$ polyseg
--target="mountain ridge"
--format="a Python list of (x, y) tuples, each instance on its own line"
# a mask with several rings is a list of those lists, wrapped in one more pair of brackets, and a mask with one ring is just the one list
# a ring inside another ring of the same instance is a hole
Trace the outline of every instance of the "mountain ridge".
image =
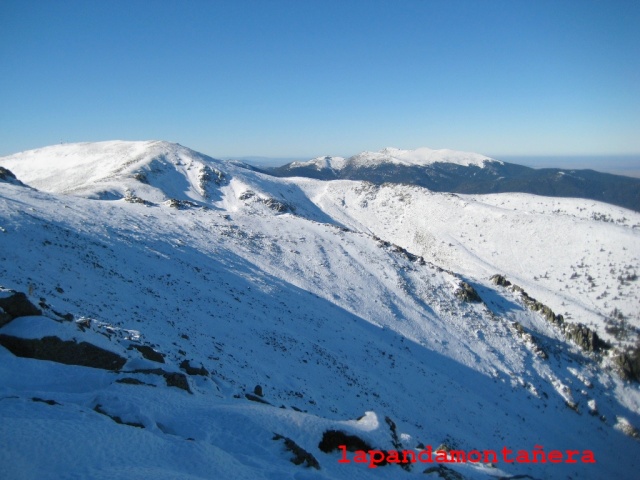
[[(147, 145), (144, 155), (120, 156), (95, 180), (60, 173), (38, 176), (41, 190), (0, 182), (0, 299), (10, 296), (6, 289), (21, 291), (44, 311), (44, 319), (14, 318), (0, 334), (34, 341), (56, 333), (62, 341), (92, 342), (121, 356), (126, 364), (111, 374), (99, 369), (16, 356), (0, 347), (0, 434), (14, 441), (0, 452), (0, 461), (16, 476), (53, 478), (63, 476), (71, 464), (78, 475), (130, 478), (132, 473), (161, 478), (394, 478), (421, 473), (428, 465), (415, 464), (409, 473), (394, 464), (373, 470), (359, 464), (341, 465), (339, 452), (326, 452), (318, 447), (326, 432), (341, 431), (382, 449), (419, 449), (418, 444), (454, 449), (564, 449), (594, 450), (597, 464), (446, 464), (454, 473), (473, 479), (514, 476), (602, 478), (607, 473), (629, 478), (637, 470), (636, 442), (620, 430), (640, 423), (638, 386), (620, 379), (610, 358), (581, 350), (539, 314), (526, 306), (521, 293), (494, 284), (486, 273), (502, 273), (559, 313), (576, 312), (606, 336), (605, 326), (594, 322), (616, 304), (632, 326), (640, 323), (632, 302), (638, 283), (630, 278), (618, 287), (616, 277), (639, 260), (631, 248), (637, 240), (640, 217), (634, 212), (594, 202), (505, 194), (485, 197), (438, 194), (416, 186), (370, 184), (344, 180), (278, 179), (236, 164), (193, 155), (170, 143), (168, 153)], [(321, 470), (293, 465), (284, 446), (293, 443), (316, 459)], [(23, 159), (21, 179), (33, 187), (29, 172), (45, 171), (52, 157)], [(554, 246), (546, 237), (551, 230), (570, 231), (573, 237)], [(556, 277), (570, 276), (573, 266), (578, 275), (555, 297)], [(612, 292), (604, 300), (589, 292), (591, 274), (598, 287)], [(220, 172), (202, 182), (204, 167)], [(497, 260), (491, 251), (511, 249)], [(92, 448), (96, 436), (104, 448)], [(540, 243), (528, 239), (539, 232)]]
[[(402, 183), (422, 186), (434, 191), (471, 194), (480, 194), (518, 192), (557, 197), (573, 197), (597, 200), (640, 211), (640, 179), (598, 172), (587, 169), (556, 169), (550, 168), (538, 169), (500, 161), (478, 154), (445, 150), (432, 150), (428, 149), (406, 150), (391, 149), (378, 152), (365, 152), (346, 159), (342, 157), (321, 157), (305, 162), (293, 162), (280, 167), (263, 168), (264, 172), (281, 177), (291, 177), (296, 176), (327, 180), (343, 179), (368, 181), (379, 185), (385, 183)], [(394, 156), (395, 151), (410, 158), (426, 153), (422, 162), (403, 162)]]

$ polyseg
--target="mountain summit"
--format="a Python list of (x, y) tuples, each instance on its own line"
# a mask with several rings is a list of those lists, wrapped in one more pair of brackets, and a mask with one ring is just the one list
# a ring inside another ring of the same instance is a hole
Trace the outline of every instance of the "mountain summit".
[[(0, 438), (7, 439), (0, 452), (4, 477), (32, 479), (82, 478), (314, 479), (425, 478), (425, 472), (448, 478), (633, 478), (639, 469), (640, 381), (638, 252), (640, 213), (598, 202), (518, 194), (464, 195), (434, 192), (416, 185), (274, 177), (167, 142), (115, 142), (58, 145), (0, 159)], [(376, 155), (407, 163), (418, 154), (391, 150)], [(482, 165), (454, 166), (480, 172), (500, 165), (482, 158)], [(393, 452), (418, 458), (415, 462), (394, 461)]]
[(306, 162), (292, 162), (288, 166), (293, 173), (296, 169), (303, 169), (311, 167), (317, 170), (328, 169), (334, 171), (364, 168), (379, 168), (387, 164), (407, 166), (424, 166), (439, 163), (444, 163), (465, 166), (476, 166), (482, 168), (486, 162), (497, 162), (497, 161), (480, 154), (443, 149), (435, 150), (428, 148), (421, 148), (413, 150), (404, 150), (392, 147), (388, 147), (377, 152), (364, 152), (348, 158), (327, 156), (316, 158)]
[(223, 162), (199, 153), (181, 145), (162, 141), (142, 141), (136, 142), (108, 141), (92, 143), (61, 144), (20, 153), (3, 158), (1, 163), (18, 177), (34, 188), (53, 193), (78, 195), (99, 199), (120, 199), (132, 194), (139, 194), (150, 200), (160, 201), (172, 198), (205, 201), (207, 195), (206, 186), (207, 180), (221, 180)]
[(640, 179), (601, 173), (589, 170), (536, 169), (500, 161), (477, 153), (421, 148), (414, 150), (403, 150), (395, 148), (387, 148), (377, 152), (364, 152), (348, 158), (336, 157), (321, 157), (305, 162), (293, 162), (280, 167), (264, 169), (267, 173), (281, 177), (298, 176), (325, 180), (342, 179), (367, 181), (375, 184), (392, 183), (413, 184), (441, 192), (476, 194), (515, 192), (557, 197), (576, 197), (602, 201), (640, 211)]

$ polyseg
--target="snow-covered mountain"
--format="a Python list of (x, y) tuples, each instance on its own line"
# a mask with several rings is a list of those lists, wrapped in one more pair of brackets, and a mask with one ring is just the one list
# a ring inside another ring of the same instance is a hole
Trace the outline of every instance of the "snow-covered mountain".
[[(0, 292), (0, 439), (0, 464), (8, 478), (406, 478), (426, 472), (433, 478), (607, 478), (634, 478), (640, 464), (637, 456), (640, 397), (637, 340), (640, 213), (596, 202), (509, 194), (483, 196), (434, 193), (421, 187), (273, 177), (166, 142), (105, 142), (90, 144), (60, 145), (0, 158)], [(432, 452), (432, 462), (368, 468), (376, 454), (357, 464), (358, 453), (342, 453), (340, 443), (356, 450)], [(445, 462), (476, 450), (489, 455), (481, 461)], [(543, 447), (546, 462), (524, 462), (538, 446)], [(393, 156), (405, 162), (425, 161), (395, 150)], [(476, 159), (487, 168), (494, 162)]]
[(293, 162), (280, 167), (264, 169), (268, 173), (281, 177), (304, 177), (320, 179), (344, 179), (366, 181), (380, 185), (386, 183), (398, 183), (422, 186), (434, 191), (474, 194), (517, 192), (557, 197), (573, 197), (597, 200), (640, 211), (640, 179), (607, 174), (588, 170), (536, 169), (500, 161), (475, 153), (421, 148), (414, 150), (402, 150), (394, 148), (386, 148), (379, 152), (364, 152), (348, 158), (326, 156), (303, 162)]
[(405, 150), (389, 147), (377, 152), (364, 152), (348, 158), (330, 156), (320, 157), (304, 162), (292, 162), (285, 167), (293, 172), (299, 169), (314, 168), (318, 170), (328, 169), (334, 172), (347, 169), (377, 168), (389, 164), (407, 166), (424, 166), (442, 163), (463, 166), (476, 166), (482, 169), (487, 162), (499, 162), (483, 155), (467, 152), (462, 152), (445, 149), (435, 150), (427, 148), (421, 148), (413, 150)]

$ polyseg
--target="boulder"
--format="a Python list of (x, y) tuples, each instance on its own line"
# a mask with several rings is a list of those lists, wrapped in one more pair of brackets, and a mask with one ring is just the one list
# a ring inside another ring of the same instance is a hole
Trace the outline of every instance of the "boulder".
[(10, 322), (15, 318), (27, 316), (37, 316), (42, 315), (41, 310), (31, 303), (25, 294), (21, 292), (17, 292), (13, 290), (0, 289), (0, 327), (1, 327)]
[(459, 283), (459, 287), (455, 293), (456, 297), (457, 297), (463, 301), (473, 303), (478, 303), (483, 301), (475, 289), (469, 284), (462, 280)]
[(17, 356), (42, 360), (47, 360), (69, 365), (75, 365), (116, 371), (121, 369), (127, 360), (115, 353), (86, 342), (79, 342), (68, 340), (63, 340), (55, 336), (46, 336), (42, 338), (29, 339), (0, 334), (0, 344)]
[(325, 453), (329, 453), (339, 449), (340, 446), (344, 445), (347, 451), (354, 452), (358, 450), (363, 450), (368, 451), (374, 449), (368, 443), (357, 436), (344, 433), (344, 432), (336, 430), (328, 430), (323, 433), (323, 437), (318, 446), (321, 451)]

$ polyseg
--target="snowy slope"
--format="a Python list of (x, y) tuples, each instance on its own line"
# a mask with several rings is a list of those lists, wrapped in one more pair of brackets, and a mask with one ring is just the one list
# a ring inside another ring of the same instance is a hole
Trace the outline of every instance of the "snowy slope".
[(139, 195), (150, 201), (160, 202), (170, 198), (204, 201), (208, 194), (203, 184), (203, 180), (222, 180), (218, 169), (220, 162), (182, 146), (160, 141), (132, 142), (111, 141), (94, 143), (62, 144), (16, 154), (2, 159), (2, 164), (21, 179), (25, 179), (32, 187), (54, 193), (80, 195), (90, 198), (117, 199), (132, 195)]
[(424, 147), (412, 150), (406, 150), (390, 147), (377, 152), (366, 151), (348, 158), (331, 156), (319, 157), (306, 162), (292, 162), (288, 167), (294, 171), (298, 168), (311, 166), (317, 169), (341, 170), (345, 168), (368, 168), (388, 163), (407, 166), (424, 166), (436, 163), (446, 163), (463, 166), (475, 166), (483, 168), (486, 162), (492, 162), (503, 163), (480, 154), (443, 149), (436, 150)]
[[(619, 431), (623, 424), (640, 425), (640, 393), (636, 384), (624, 383), (604, 360), (584, 354), (509, 291), (487, 282), (488, 273), (504, 273), (533, 292), (536, 282), (508, 262), (471, 248), (486, 230), (465, 230), (477, 240), (467, 244), (454, 233), (488, 209), (498, 218), (485, 229), (501, 229), (501, 202), (553, 219), (553, 228), (569, 231), (584, 222), (600, 243), (608, 236), (625, 243), (615, 253), (616, 262), (632, 262), (637, 230), (623, 224), (592, 221), (586, 213), (554, 214), (517, 196), (464, 198), (433, 194), (411, 186), (399, 190), (407, 207), (397, 208), (398, 193), (355, 182), (330, 182), (273, 178), (163, 142), (110, 142), (52, 147), (0, 159), (0, 164), (35, 189), (0, 182), (0, 286), (25, 292), (50, 317), (21, 317), (0, 328), (0, 334), (25, 339), (55, 335), (62, 339), (93, 343), (127, 359), (119, 372), (18, 357), (1, 347), (0, 378), (0, 464), (11, 478), (393, 478), (422, 473), (430, 465), (416, 464), (409, 473), (394, 465), (369, 470), (366, 465), (338, 463), (340, 453), (325, 453), (318, 448), (325, 430), (339, 430), (360, 436), (375, 447), (417, 449), (419, 444), (464, 449), (561, 449), (593, 450), (597, 463), (445, 464), (466, 478), (493, 478), (517, 474), (543, 478), (632, 478), (638, 468), (637, 441)], [(295, 466), (275, 434), (286, 436), (317, 459), (321, 470)], [(547, 268), (567, 253), (593, 249), (583, 237), (549, 257), (543, 246), (531, 253)], [(460, 299), (461, 279), (475, 286), (485, 302), (475, 303)], [(163, 377), (185, 373), (191, 393), (166, 384)], [(576, 294), (566, 296), (567, 311), (588, 311)], [(162, 364), (144, 357), (138, 347), (148, 346), (164, 356)], [(256, 402), (254, 386), (261, 385), (266, 403)], [(438, 211), (441, 223), (419, 223), (417, 218), (435, 218)], [(419, 231), (436, 241), (418, 243)], [(532, 335), (523, 337), (514, 321)], [(511, 226), (522, 212), (506, 218)], [(398, 426), (395, 437), (386, 418)], [(440, 242), (451, 238), (451, 248)]]
[(489, 194), (519, 192), (552, 197), (589, 199), (607, 203), (640, 212), (640, 180), (633, 178), (597, 172), (592, 170), (564, 170), (553, 168), (537, 169), (495, 160), (480, 154), (447, 150), (433, 150), (426, 148), (411, 150), (388, 148), (378, 152), (364, 152), (348, 158), (338, 157), (321, 157), (305, 162), (295, 162), (279, 167), (266, 168), (266, 172), (277, 177), (303, 177), (324, 180), (352, 180), (369, 182), (378, 185), (390, 183), (420, 186), (436, 192), (446, 192), (462, 194)]
[(331, 182), (320, 185), (316, 182), (300, 182), (314, 201), (326, 212), (347, 225), (365, 225), (373, 233), (428, 259), (445, 268), (452, 269), (487, 286), (493, 274), (503, 274), (558, 312), (594, 327), (601, 336), (613, 342), (634, 343), (636, 336), (618, 339), (607, 333), (606, 327), (614, 311), (620, 312), (631, 326), (640, 329), (640, 282), (634, 279), (640, 271), (640, 213), (598, 202), (579, 199), (562, 199), (520, 194), (471, 195), (435, 194), (422, 188), (403, 185), (365, 186), (351, 182)]

